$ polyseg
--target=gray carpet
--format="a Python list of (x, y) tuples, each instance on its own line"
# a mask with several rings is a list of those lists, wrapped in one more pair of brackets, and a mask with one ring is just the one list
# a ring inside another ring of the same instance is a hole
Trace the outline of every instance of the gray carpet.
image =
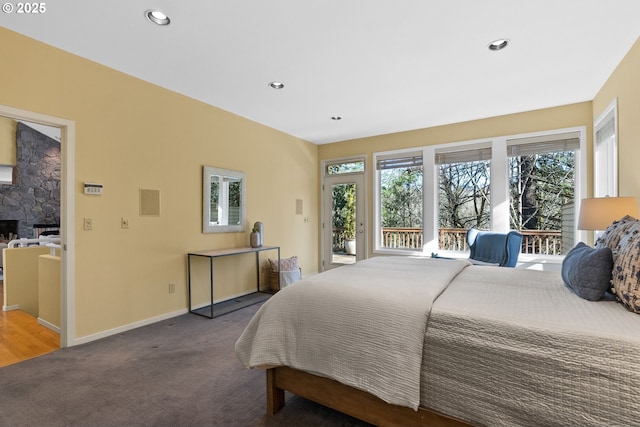
[(189, 314), (79, 346), (65, 349), (0, 369), (0, 426), (236, 426), (323, 426), (369, 426), (367, 424), (299, 397), (288, 394), (285, 408), (273, 416), (266, 416), (265, 389), (265, 375), (263, 370), (248, 370), (241, 366), (234, 353), (234, 342), (260, 305), (255, 305), (212, 320)]

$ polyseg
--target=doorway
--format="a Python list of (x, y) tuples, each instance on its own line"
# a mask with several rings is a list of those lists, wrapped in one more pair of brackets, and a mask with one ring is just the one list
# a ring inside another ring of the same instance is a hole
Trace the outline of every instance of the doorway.
[[(353, 162), (331, 163), (334, 173), (325, 174), (323, 181), (322, 212), (322, 244), (323, 250), (322, 269), (326, 270), (353, 263), (366, 258), (366, 231), (364, 162), (360, 161), (362, 169), (351, 170), (350, 168), (340, 171), (339, 165), (353, 165)], [(330, 170), (326, 166), (325, 171)]]
[(74, 241), (74, 230), (73, 226), (74, 218), (74, 159), (75, 123), (69, 120), (18, 109), (0, 104), (0, 116), (19, 121), (24, 121), (60, 129), (60, 221), (59, 225), (60, 239), (60, 273), (60, 348), (74, 345), (75, 328), (74, 291), (74, 273), (72, 268), (74, 259), (74, 247), (69, 243)]

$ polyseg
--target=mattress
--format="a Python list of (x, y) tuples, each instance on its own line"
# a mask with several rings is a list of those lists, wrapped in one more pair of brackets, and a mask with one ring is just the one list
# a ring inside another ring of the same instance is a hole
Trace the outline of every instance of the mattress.
[(559, 273), (490, 267), (470, 266), (459, 274), (433, 304), (425, 342), (421, 403), (425, 407), (478, 424), (497, 426), (623, 426), (640, 425), (640, 316), (628, 311), (615, 301), (586, 301), (573, 294), (562, 282)]

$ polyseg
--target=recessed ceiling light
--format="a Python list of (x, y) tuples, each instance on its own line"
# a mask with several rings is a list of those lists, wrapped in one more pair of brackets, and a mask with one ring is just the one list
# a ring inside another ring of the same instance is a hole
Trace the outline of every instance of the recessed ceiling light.
[(492, 51), (498, 51), (503, 49), (507, 47), (510, 42), (508, 39), (498, 39), (493, 41), (488, 44), (488, 49)]
[(146, 18), (151, 22), (154, 23), (158, 25), (164, 26), (169, 25), (170, 21), (170, 20), (167, 15), (162, 12), (158, 10), (147, 10), (145, 13)]
[(331, 119), (335, 121), (338, 121), (342, 119), (342, 117), (340, 116), (331, 116)]
[(274, 89), (282, 89), (284, 88), (284, 84), (282, 82), (276, 81), (274, 81), (269, 83), (269, 86)]

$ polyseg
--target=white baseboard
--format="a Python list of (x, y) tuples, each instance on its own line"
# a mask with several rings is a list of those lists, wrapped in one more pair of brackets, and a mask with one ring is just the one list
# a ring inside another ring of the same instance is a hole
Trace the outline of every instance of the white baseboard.
[[(143, 320), (87, 336), (78, 338), (74, 340), (72, 345), (77, 345), (86, 343), (114, 335), (161, 321), (189, 313), (188, 307), (180, 310)], [(254, 293), (256, 291), (248, 291), (214, 302), (217, 303), (222, 302)], [(204, 304), (192, 307), (193, 310), (211, 305), (208, 303), (204, 303)]]
[(39, 324), (59, 334), (60, 334), (60, 330), (59, 326), (57, 326), (39, 317), (38, 316), (37, 320)]
[(78, 338), (74, 340), (73, 345), (77, 345), (86, 343), (114, 335), (134, 329), (145, 326), (188, 313), (188, 309), (184, 309), (178, 310), (173, 312), (150, 318), (101, 332), (83, 337)]
[(5, 306), (3, 304), (3, 311), (8, 311), (17, 310), (19, 309), (19, 305)]

